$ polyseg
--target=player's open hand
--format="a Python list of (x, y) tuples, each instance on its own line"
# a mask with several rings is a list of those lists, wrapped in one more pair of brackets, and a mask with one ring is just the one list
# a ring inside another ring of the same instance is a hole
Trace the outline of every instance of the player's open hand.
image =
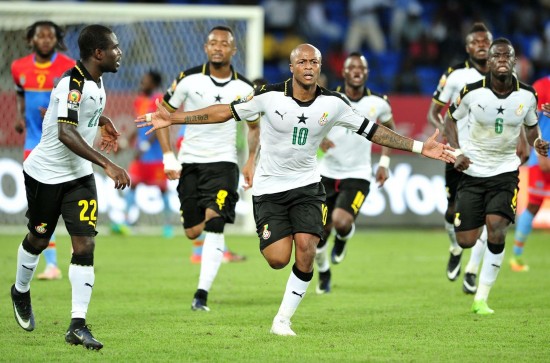
[(456, 150), (455, 149), (447, 145), (437, 142), (436, 139), (439, 134), (439, 129), (436, 128), (433, 135), (426, 140), (423, 144), (422, 150), (421, 154), (427, 157), (444, 161), (448, 163), (455, 163), (456, 159), (452, 152)]
[(255, 171), (255, 160), (253, 159), (248, 159), (244, 166), (243, 167), (242, 172), (244, 179), (243, 189), (246, 190), (250, 189), (253, 185), (253, 179)]
[(150, 134), (154, 131), (162, 128), (169, 127), (172, 123), (170, 118), (170, 114), (166, 108), (162, 105), (161, 101), (157, 99), (155, 102), (157, 107), (157, 111), (153, 113), (149, 113), (141, 115), (136, 118), (135, 122), (138, 128), (152, 126), (152, 128), (146, 132), (146, 136)]
[(549, 146), (549, 142), (545, 140), (538, 138), (535, 141), (533, 147), (534, 145), (535, 150), (538, 154), (546, 157), (548, 156)]
[(103, 125), (100, 129), (101, 137), (100, 143), (100, 147), (101, 151), (105, 151), (107, 154), (111, 151), (118, 152), (118, 138), (121, 134), (117, 130), (112, 122), (110, 120)]
[(384, 167), (380, 166), (378, 166), (375, 178), (379, 188), (383, 187), (383, 186), (385, 182), (389, 177), (388, 169)]
[(330, 139), (326, 138), (324, 138), (321, 142), (319, 146), (322, 151), (326, 153), (329, 149), (335, 147), (335, 145)]

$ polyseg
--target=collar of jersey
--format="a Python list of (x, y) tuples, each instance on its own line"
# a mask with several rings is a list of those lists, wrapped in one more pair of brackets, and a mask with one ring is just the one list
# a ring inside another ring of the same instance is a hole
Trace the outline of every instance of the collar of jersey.
[(44, 63), (40, 63), (36, 62), (36, 54), (33, 54), (33, 61), (36, 68), (40, 68), (41, 69), (45, 68), (49, 68), (53, 63), (57, 57), (58, 52), (54, 52), (54, 53), (49, 61)]
[[(353, 102), (357, 102), (361, 100), (363, 97), (372, 95), (372, 93), (370, 89), (366, 87), (364, 87), (364, 91), (362, 95), (358, 98), (357, 99), (353, 99), (346, 95), (346, 96), (349, 100)], [(345, 95), (344, 87), (340, 85), (334, 90), (337, 92), (341, 93)]]
[(230, 80), (226, 82), (221, 83), (216, 81), (211, 75), (209, 65), (209, 63), (204, 63), (202, 71), (203, 75), (207, 75), (217, 87), (222, 87), (226, 85), (233, 80), (237, 80), (238, 79), (238, 75), (236, 71), (234, 71), (234, 69), (232, 65), (230, 65), (231, 73), (232, 75)]
[(312, 104), (318, 96), (322, 94), (322, 89), (318, 84), (316, 87), (315, 97), (312, 100), (308, 101), (301, 101), (293, 97), (292, 78), (290, 78), (284, 82), (285, 87), (284, 88), (284, 95), (288, 97), (290, 97), (302, 107), (306, 107)]
[(94, 81), (92, 77), (80, 60), (78, 60), (76, 65), (75, 67), (83, 77), (87, 78), (86, 79)]
[(483, 80), (483, 87), (486, 88), (490, 89), (497, 97), (498, 98), (503, 98), (501, 99), (508, 97), (511, 93), (515, 91), (519, 91), (520, 87), (519, 81), (516, 77), (516, 76), (512, 75), (513, 79), (512, 82), (513, 86), (515, 83), (515, 87), (513, 87), (511, 91), (505, 95), (501, 95), (496, 93), (490, 86), (491, 73), (488, 73)]

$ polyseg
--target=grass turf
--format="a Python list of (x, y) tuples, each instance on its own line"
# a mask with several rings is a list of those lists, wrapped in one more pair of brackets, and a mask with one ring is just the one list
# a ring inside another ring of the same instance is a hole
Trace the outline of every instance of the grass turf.
[[(494, 316), (477, 316), (469, 311), (474, 297), (461, 292), (462, 274), (456, 282), (449, 282), (445, 275), (449, 247), (444, 231), (409, 230), (358, 232), (350, 243), (346, 260), (333, 268), (332, 293), (320, 296), (315, 294), (316, 274), (303, 301), (292, 320), (297, 337), (279, 337), (269, 334), (272, 319), (277, 311), (290, 271), (290, 265), (281, 271), (271, 270), (259, 252), (257, 238), (248, 236), (228, 236), (227, 241), (232, 250), (248, 255), (247, 262), (222, 265), (209, 297), (210, 313), (191, 311), (190, 304), (197, 285), (200, 267), (189, 263), (191, 244), (180, 235), (170, 241), (158, 236), (112, 236), (102, 233), (97, 238), (95, 263), (96, 280), (87, 319), (94, 334), (106, 346), (99, 353), (64, 344), (64, 335), (70, 319), (71, 291), (67, 273), (70, 252), (68, 236), (58, 236), (58, 258), (65, 278), (54, 282), (33, 281), (31, 289), (37, 328), (29, 333), (19, 328), (13, 317), (9, 289), (14, 280), (17, 248), (23, 236), (0, 235), (1, 290), (0, 341), (0, 361), (8, 361), (173, 362), (251, 362), (454, 361), (459, 362), (492, 361), (534, 362), (550, 360), (550, 293), (548, 276), (550, 257), (547, 232), (534, 232), (528, 242), (525, 256), (532, 270), (526, 273), (512, 273), (508, 265), (513, 237), (509, 232), (505, 262), (489, 300), (489, 306), (495, 310)], [(468, 251), (463, 258), (463, 268), (467, 261)]]

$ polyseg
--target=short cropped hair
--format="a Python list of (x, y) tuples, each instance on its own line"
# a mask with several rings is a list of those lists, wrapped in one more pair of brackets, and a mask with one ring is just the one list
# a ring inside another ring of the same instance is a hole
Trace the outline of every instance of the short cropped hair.
[(100, 49), (105, 50), (110, 43), (109, 35), (113, 33), (111, 29), (105, 26), (97, 24), (87, 26), (81, 31), (78, 39), (78, 43), (80, 51), (80, 58), (84, 60), (90, 58), (93, 54), (96, 49)]

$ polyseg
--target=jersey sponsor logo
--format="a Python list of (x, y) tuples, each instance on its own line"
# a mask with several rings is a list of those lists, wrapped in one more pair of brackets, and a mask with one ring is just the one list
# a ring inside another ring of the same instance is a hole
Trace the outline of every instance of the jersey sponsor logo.
[(515, 112), (515, 113), (517, 116), (521, 116), (523, 112), (524, 105), (522, 104), (520, 104), (518, 108)]
[[(324, 126), (328, 121), (328, 112), (324, 112), (322, 116), (321, 117), (318, 122), (320, 126)], [(305, 121), (304, 122), (305, 124)]]
[(271, 231), (268, 230), (268, 224), (265, 224), (264, 227), (264, 229), (262, 233), (262, 237), (264, 240), (268, 240), (269, 239), (271, 235)]
[(460, 213), (456, 212), (458, 213), (455, 213), (454, 224), (455, 227), (459, 227), (460, 226), (462, 221), (460, 219)]
[(41, 223), (40, 225), (36, 226), (35, 225), (35, 229), (38, 233), (43, 234), (47, 232), (46, 225), (47, 227), (47, 223)]
[(68, 108), (72, 110), (78, 110), (79, 108), (79, 103), (81, 99), (81, 95), (80, 91), (76, 90), (71, 90), (68, 95)]

